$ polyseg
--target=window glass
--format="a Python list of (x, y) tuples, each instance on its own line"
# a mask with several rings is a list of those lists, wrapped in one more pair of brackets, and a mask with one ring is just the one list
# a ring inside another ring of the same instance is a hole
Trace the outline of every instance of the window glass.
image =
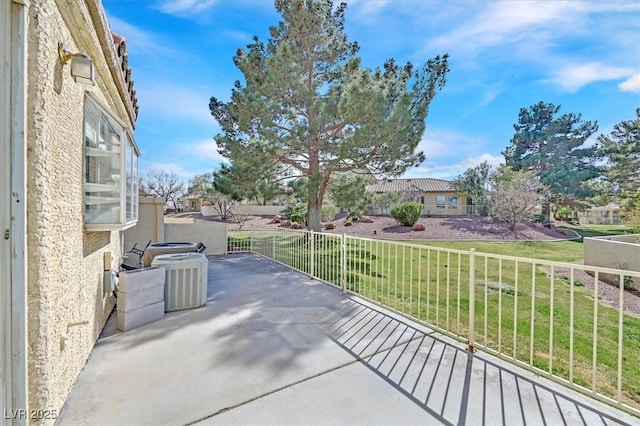
[(458, 207), (458, 197), (456, 196), (449, 196), (449, 201), (448, 205), (449, 209), (457, 209)]
[(84, 108), (84, 127), (85, 161), (84, 167), (85, 215), (85, 226), (90, 230), (98, 230), (121, 229), (126, 225), (136, 223), (138, 213), (138, 153), (133, 141), (124, 127), (104, 110), (89, 98), (86, 98)]
[(120, 166), (121, 138), (122, 128), (111, 122), (109, 118), (90, 102), (86, 102), (85, 107), (85, 219), (87, 223), (107, 224), (120, 222), (120, 197), (121, 193), (120, 180), (121, 171)]
[(436, 198), (436, 208), (445, 208), (446, 198), (446, 196), (444, 195), (437, 195)]

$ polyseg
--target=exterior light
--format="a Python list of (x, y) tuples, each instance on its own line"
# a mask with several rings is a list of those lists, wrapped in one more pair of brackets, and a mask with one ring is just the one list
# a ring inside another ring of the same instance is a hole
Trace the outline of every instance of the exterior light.
[(61, 41), (58, 46), (59, 59), (63, 66), (70, 62), (70, 72), (76, 82), (92, 85), (94, 84), (94, 68), (92, 59), (87, 55), (79, 53), (72, 53), (64, 49), (64, 45)]

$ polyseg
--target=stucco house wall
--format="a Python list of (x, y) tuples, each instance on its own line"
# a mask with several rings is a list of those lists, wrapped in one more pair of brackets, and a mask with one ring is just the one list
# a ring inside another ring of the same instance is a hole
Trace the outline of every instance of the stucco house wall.
[[(85, 93), (90, 92), (128, 127), (133, 129), (132, 107), (123, 100), (121, 82), (114, 79), (113, 68), (107, 64), (113, 45), (113, 39), (104, 18), (100, 0), (67, 1), (63, 0), (38, 0), (30, 3), (28, 24), (27, 163), (27, 293), (28, 389), (30, 410), (60, 410), (70, 389), (86, 360), (115, 303), (115, 298), (103, 293), (103, 273), (105, 252), (118, 264), (122, 250), (121, 233), (117, 231), (85, 232), (84, 225), (83, 161), (84, 157), (83, 124)], [(69, 72), (69, 65), (63, 66), (58, 57), (58, 42), (62, 42), (68, 51), (86, 53), (93, 59), (96, 71), (96, 86), (85, 85), (75, 82)], [(53, 423), (50, 418), (43, 423)]]
[[(396, 204), (401, 204), (407, 201), (415, 201), (423, 204), (423, 216), (455, 216), (475, 214), (471, 206), (467, 206), (468, 201), (466, 195), (458, 193), (454, 190), (452, 182), (439, 179), (425, 178), (415, 178), (413, 179), (392, 179), (382, 180), (367, 186), (367, 191), (378, 194), (391, 193), (396, 193), (401, 195), (400, 199)], [(385, 208), (375, 208), (370, 213), (380, 215), (389, 215), (393, 205)], [(453, 202), (454, 197), (457, 202)]]

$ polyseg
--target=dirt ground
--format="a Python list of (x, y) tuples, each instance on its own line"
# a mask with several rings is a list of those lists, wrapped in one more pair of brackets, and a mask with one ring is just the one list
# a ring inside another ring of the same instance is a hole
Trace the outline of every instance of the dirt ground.
[[(563, 240), (577, 237), (575, 232), (546, 228), (536, 223), (519, 224), (514, 234), (504, 223), (494, 222), (486, 222), (482, 218), (472, 217), (451, 217), (445, 218), (423, 217), (417, 222), (425, 226), (425, 231), (415, 231), (410, 227), (401, 226), (393, 218), (384, 216), (369, 216), (373, 223), (368, 223), (361, 221), (353, 222), (351, 226), (345, 226), (345, 217), (339, 217), (332, 221), (336, 228), (332, 230), (323, 230), (323, 232), (370, 238), (401, 240), (469, 240), (522, 241)], [(242, 225), (227, 220), (229, 230), (270, 230), (277, 229), (280, 225), (273, 222), (273, 216), (249, 216)], [(220, 221), (217, 216), (203, 216), (199, 213), (179, 215), (183, 217), (193, 217), (197, 219)]]

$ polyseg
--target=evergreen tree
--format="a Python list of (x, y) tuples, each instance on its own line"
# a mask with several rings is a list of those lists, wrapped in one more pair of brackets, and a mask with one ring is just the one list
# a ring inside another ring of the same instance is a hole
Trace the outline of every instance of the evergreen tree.
[(485, 216), (489, 214), (489, 202), (490, 176), (491, 167), (486, 160), (480, 164), (472, 168), (467, 169), (464, 174), (459, 176), (453, 181), (453, 185), (456, 191), (466, 195), (472, 200), (474, 205), (478, 207), (478, 211), (480, 215)]
[(392, 59), (387, 60), (382, 68), (364, 69), (358, 56), (359, 44), (348, 41), (344, 29), (346, 2), (334, 7), (332, 0), (276, 0), (274, 6), (283, 19), (278, 25), (270, 28), (270, 39), (266, 44), (256, 37), (246, 50), (239, 49), (233, 60), (243, 74), (245, 83), (237, 81), (229, 103), (211, 97), (210, 111), (223, 130), (216, 138), (221, 153), (234, 164), (239, 163), (248, 168), (277, 163), (292, 168), (284, 174), (291, 178), (306, 177), (309, 229), (320, 230), (321, 207), (332, 173), (367, 169), (373, 173), (396, 176), (424, 160), (424, 153), (415, 151), (425, 129), (430, 102), (445, 83), (448, 70), (448, 56), (431, 58), (418, 70), (410, 63), (399, 65)]
[(636, 108), (636, 119), (621, 122), (615, 125), (610, 135), (600, 135), (598, 139), (597, 148), (599, 155), (607, 160), (603, 176), (604, 180), (600, 186), (611, 190), (610, 194), (618, 199), (623, 211), (627, 215), (633, 215), (638, 207), (637, 201), (639, 196), (640, 186), (640, 108)]
[(598, 175), (598, 170), (595, 163), (597, 158), (594, 148), (583, 147), (585, 142), (598, 128), (597, 122), (583, 121), (581, 114), (570, 113), (557, 116), (561, 107), (550, 103), (539, 102), (528, 109), (522, 108), (519, 114), (519, 122), (513, 126), (516, 132), (507, 148), (503, 153), (506, 164), (516, 171), (532, 171), (539, 178), (541, 182), (549, 187), (556, 201), (565, 202), (590, 196), (593, 192), (584, 183)]

